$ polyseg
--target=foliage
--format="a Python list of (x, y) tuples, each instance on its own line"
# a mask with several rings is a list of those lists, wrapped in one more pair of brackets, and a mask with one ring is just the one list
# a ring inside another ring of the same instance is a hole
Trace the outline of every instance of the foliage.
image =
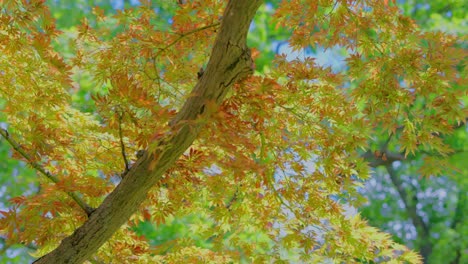
[[(345, 47), (349, 52), (346, 58), (347, 70), (337, 73), (319, 65), (311, 58), (288, 60), (284, 54), (274, 58), (271, 48), (261, 43), (274, 38), (268, 31), (250, 38), (249, 43), (256, 46), (252, 53), (260, 71), (233, 86), (220, 106), (211, 101), (203, 105), (212, 116), (202, 115), (188, 125), (204, 124), (196, 140), (153, 187), (138, 211), (89, 261), (149, 262), (189, 262), (288, 261), (288, 252), (305, 262), (331, 259), (337, 262), (384, 261), (420, 263), (418, 255), (391, 241), (390, 236), (370, 226), (358, 215), (346, 215), (346, 206), (358, 206), (363, 202), (358, 191), (369, 176), (369, 168), (362, 151), (375, 149), (376, 139), (390, 134), (389, 150), (401, 152), (408, 158), (422, 151), (434, 152), (436, 159), (420, 160), (427, 175), (437, 174), (441, 166), (427, 166), (434, 162), (446, 166), (450, 146), (440, 136), (453, 134), (455, 125), (465, 122), (466, 112), (460, 100), (466, 100), (466, 77), (457, 37), (441, 33), (421, 32), (413, 21), (400, 13), (395, 5), (378, 1), (307, 1), (291, 0), (262, 7), (255, 18), (252, 32), (259, 32), (256, 26), (273, 20), (280, 38), (290, 32), (287, 40), (294, 50), (322, 47)], [(42, 1), (5, 1), (0, 10), (0, 92), (2, 100), (2, 118), (7, 124), (1, 135), (17, 150), (12, 158), (22, 159), (44, 176), (38, 177), (39, 192), (10, 199), (10, 209), (1, 212), (0, 229), (8, 242), (35, 246), (37, 257), (49, 252), (94, 214), (89, 207), (99, 207), (115, 189), (115, 184), (149, 155), (137, 156), (138, 149), (158, 154), (171, 132), (171, 124), (179, 111), (194, 96), (191, 89), (212, 76), (205, 73), (197, 79), (197, 72), (209, 62), (212, 48), (222, 28), (224, 1), (204, 1), (173, 1), (156, 11), (150, 1), (143, 1), (137, 8), (120, 10), (114, 14), (96, 7), (86, 14), (74, 31), (58, 32), (53, 16)], [(159, 248), (136, 234), (146, 226), (142, 222), (170, 224), (173, 218), (195, 214), (204, 220), (190, 223), (191, 231), (198, 237), (188, 236), (173, 240), (169, 248)], [(67, 44), (61, 54), (54, 49)], [(259, 233), (257, 240), (247, 236)], [(232, 80), (222, 80), (226, 87)], [(378, 152), (375, 157), (385, 160)]]
[[(463, 212), (468, 210), (466, 201), (468, 168), (466, 164), (468, 147), (466, 139), (468, 132), (465, 125), (458, 124), (453, 134), (439, 138), (453, 150), (444, 158), (437, 154), (424, 150), (416, 151), (414, 155), (409, 155), (406, 159), (381, 161), (373, 164), (377, 166), (384, 165), (376, 170), (376, 177), (367, 183), (365, 194), (370, 202), (361, 209), (364, 216), (369, 219), (371, 224), (383, 229), (393, 234), (395, 240), (418, 250), (424, 258), (425, 263), (465, 263), (462, 252), (466, 247), (467, 227)], [(401, 6), (404, 12), (411, 15), (424, 30), (436, 32), (440, 30), (456, 33), (461, 36), (466, 33), (466, 9), (458, 7), (463, 4), (458, 1), (402, 1)], [(374, 139), (374, 151), (385, 153), (393, 152), (391, 156), (396, 156), (398, 148), (393, 139), (385, 135)], [(459, 74), (466, 74), (463, 67), (458, 67)], [(466, 48), (466, 43), (461, 42), (456, 44)], [(422, 106), (426, 100), (420, 99)], [(396, 136), (400, 135), (401, 131), (397, 130)], [(466, 98), (461, 102), (466, 105)]]

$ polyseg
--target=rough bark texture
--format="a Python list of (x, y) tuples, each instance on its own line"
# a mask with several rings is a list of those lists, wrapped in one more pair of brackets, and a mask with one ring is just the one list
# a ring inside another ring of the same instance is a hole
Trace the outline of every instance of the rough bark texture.
[(262, 0), (230, 0), (224, 13), (220, 31), (215, 42), (206, 70), (194, 88), (191, 95), (170, 125), (173, 131), (159, 142), (159, 148), (153, 153), (145, 153), (135, 164), (116, 188), (90, 216), (88, 220), (71, 235), (63, 240), (56, 249), (33, 263), (81, 263), (91, 257), (131, 216), (145, 199), (149, 190), (159, 181), (164, 173), (192, 143), (203, 126), (203, 122), (192, 122), (198, 118), (203, 117), (210, 114), (205, 112), (207, 103), (211, 104), (220, 104), (229, 88), (232, 84), (252, 73), (252, 60), (246, 44), (246, 38), (251, 21)]

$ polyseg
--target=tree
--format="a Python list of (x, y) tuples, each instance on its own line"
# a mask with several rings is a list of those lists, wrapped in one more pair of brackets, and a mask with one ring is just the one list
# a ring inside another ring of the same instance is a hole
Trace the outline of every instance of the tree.
[[(369, 202), (361, 211), (371, 224), (393, 234), (395, 240), (418, 250), (426, 263), (465, 263), (462, 252), (467, 246), (465, 237), (468, 237), (466, 221), (462, 212), (468, 210), (466, 201), (468, 168), (465, 163), (468, 157), (466, 137), (468, 132), (465, 124), (459, 124), (450, 136), (444, 135), (439, 138), (451, 148), (452, 152), (442, 159), (438, 154), (422, 149), (405, 158), (397, 152), (397, 145), (394, 138), (400, 135), (401, 130), (397, 130), (391, 139), (387, 134), (375, 139), (375, 149), (370, 149), (366, 156), (372, 165), (376, 167), (376, 176), (367, 185), (366, 192)], [(466, 35), (468, 31), (462, 25), (463, 18), (467, 16), (465, 10), (459, 6), (460, 2), (450, 1), (413, 1), (402, 2), (403, 12), (409, 14), (424, 30), (433, 31), (441, 30), (456, 33), (460, 36)], [(435, 171), (425, 164), (424, 159), (434, 160), (430, 163), (441, 168)], [(372, 154), (377, 151), (391, 157), (384, 160)], [(462, 75), (464, 69), (460, 67), (459, 71)], [(421, 98), (421, 104), (425, 105), (425, 100)], [(467, 43), (459, 43), (466, 48)]]
[[(360, 216), (344, 213), (347, 206), (357, 206), (362, 202), (358, 190), (369, 175), (369, 167), (359, 149), (367, 149), (380, 132), (395, 136), (395, 148), (406, 157), (423, 148), (444, 155), (450, 151), (439, 135), (450, 134), (455, 126), (465, 121), (466, 113), (460, 100), (466, 98), (465, 75), (456, 44), (459, 40), (455, 36), (420, 32), (415, 24), (388, 1), (291, 1), (271, 4), (276, 25), (291, 31), (288, 42), (296, 51), (319, 45), (326, 48), (340, 46), (347, 49), (347, 70), (338, 73), (316, 64), (312, 58), (289, 60), (280, 55), (260, 72), (254, 73), (256, 58), (264, 58), (261, 50), (247, 48), (247, 33), (262, 1), (231, 0), (227, 4), (222, 1), (174, 1), (169, 21), (147, 2), (135, 9), (125, 9), (109, 17), (98, 8), (93, 9), (94, 19), (84, 19), (70, 47), (74, 55), (65, 59), (53, 49), (53, 42), (60, 33), (43, 1), (5, 1), (1, 10), (0, 90), (3, 100), (3, 114), (8, 123), (0, 132), (15, 151), (14, 158), (22, 159), (43, 176), (38, 194), (10, 199), (11, 209), (2, 212), (1, 229), (8, 241), (34, 245), (41, 256), (36, 263), (58, 263), (105, 262), (115, 258), (120, 262), (236, 261), (247, 258), (253, 261), (285, 260), (287, 254), (298, 255), (302, 261), (319, 261), (327, 257), (339, 262), (400, 261), (419, 263), (419, 257), (366, 223)], [(211, 250), (197, 247), (189, 240), (175, 241), (169, 253), (161, 256), (131, 229), (143, 219), (162, 222), (174, 215), (183, 215), (196, 211), (208, 220), (192, 226), (193, 230), (215, 245)], [(73, 80), (84, 76), (90, 79), (99, 92), (93, 94), (92, 106), (85, 110), (77, 108), (70, 96), (84, 90)], [(244, 230), (269, 235), (264, 250), (238, 236)]]

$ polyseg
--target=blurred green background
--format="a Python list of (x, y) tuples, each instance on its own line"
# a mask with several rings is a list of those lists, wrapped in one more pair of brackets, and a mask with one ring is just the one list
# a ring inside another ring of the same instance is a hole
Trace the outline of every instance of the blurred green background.
[[(375, 174), (361, 191), (368, 200), (367, 204), (359, 209), (372, 225), (391, 233), (396, 241), (420, 252), (425, 257), (425, 263), (468, 263), (468, 224), (466, 220), (468, 181), (468, 154), (467, 125), (461, 125), (454, 134), (443, 139), (456, 151), (450, 156), (450, 164), (459, 169), (457, 173), (435, 177), (422, 178), (419, 172), (419, 165), (426, 153), (417, 153), (403, 162), (395, 162), (391, 168), (380, 167), (374, 168)], [(345, 70), (346, 66), (342, 59), (346, 51), (338, 49), (325, 52), (319, 48), (308, 50), (301, 54), (295, 54), (288, 49), (287, 40), (288, 32), (271, 22), (271, 15), (279, 1), (267, 1), (256, 16), (249, 38), (249, 45), (263, 52), (256, 62), (258, 72), (268, 71), (268, 64), (277, 53), (287, 53), (288, 57), (303, 56), (315, 56), (318, 62), (330, 66), (337, 70)], [(466, 37), (468, 26), (467, 3), (462, 0), (401, 0), (396, 2), (404, 13), (414, 19), (424, 31), (442, 31)], [(119, 10), (139, 6), (138, 0), (124, 1), (84, 0), (70, 1), (48, 0), (47, 3), (57, 21), (57, 27), (64, 32), (54, 44), (57, 51), (67, 58), (71, 57), (70, 41), (77, 35), (76, 27), (85, 16), (93, 26), (92, 6), (98, 6), (107, 14), (115, 13)], [(38, 175), (24, 163), (12, 159), (12, 150), (5, 140), (0, 139), (0, 210), (7, 210), (9, 198), (21, 195), (31, 195), (38, 191), (37, 180)], [(143, 221), (136, 229), (137, 233), (145, 236), (152, 246), (165, 248), (170, 251), (170, 240), (189, 238), (195, 241), (197, 246), (207, 248), (212, 246), (209, 240), (202, 240), (191, 229), (191, 225), (202, 222), (210, 223), (199, 214), (172, 217), (163, 225)], [(74, 77), (82, 89), (73, 92), (72, 96), (75, 107), (83, 111), (92, 112), (96, 109), (90, 95), (99, 91), (99, 87), (94, 87), (88, 76), (78, 74)], [(0, 263), (29, 263), (34, 259), (27, 253), (34, 250), (34, 245), (7, 245), (0, 235)], [(177, 7), (176, 1), (157, 0), (151, 2), (160, 20), (153, 22), (161, 30), (168, 29), (170, 20)], [(266, 252), (271, 249), (268, 236), (260, 234), (247, 233), (242, 235), (243, 239), (252, 243), (263, 243), (259, 250)], [(110, 28), (115, 35), (120, 29), (112, 24), (103, 25)], [(7, 127), (4, 116), (0, 113), (0, 127)], [(377, 144), (386, 138), (376, 138)], [(461, 66), (459, 74), (466, 74)], [(467, 43), (460, 43), (465, 49)], [(0, 110), (3, 103), (0, 98)]]

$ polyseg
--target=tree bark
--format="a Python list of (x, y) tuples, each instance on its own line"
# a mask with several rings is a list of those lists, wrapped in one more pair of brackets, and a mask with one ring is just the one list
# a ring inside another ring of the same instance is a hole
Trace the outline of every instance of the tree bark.
[[(193, 122), (199, 118), (205, 118), (211, 114), (204, 110), (212, 109), (213, 103), (220, 104), (231, 85), (253, 73), (253, 63), (246, 42), (247, 34), (251, 22), (262, 1), (258, 0), (230, 0), (223, 15), (220, 31), (215, 41), (210, 59), (203, 75), (194, 88), (191, 95), (174, 119), (170, 122), (171, 132), (158, 142), (158, 148), (153, 152), (145, 153), (128, 172), (119, 185), (108, 195), (100, 206), (92, 213), (87, 221), (72, 234), (63, 240), (57, 248), (34, 262), (39, 264), (46, 263), (81, 263), (92, 256), (131, 216), (146, 198), (148, 192), (161, 178), (164, 173), (193, 142), (203, 126), (203, 122)], [(208, 103), (211, 107), (205, 107)]]

